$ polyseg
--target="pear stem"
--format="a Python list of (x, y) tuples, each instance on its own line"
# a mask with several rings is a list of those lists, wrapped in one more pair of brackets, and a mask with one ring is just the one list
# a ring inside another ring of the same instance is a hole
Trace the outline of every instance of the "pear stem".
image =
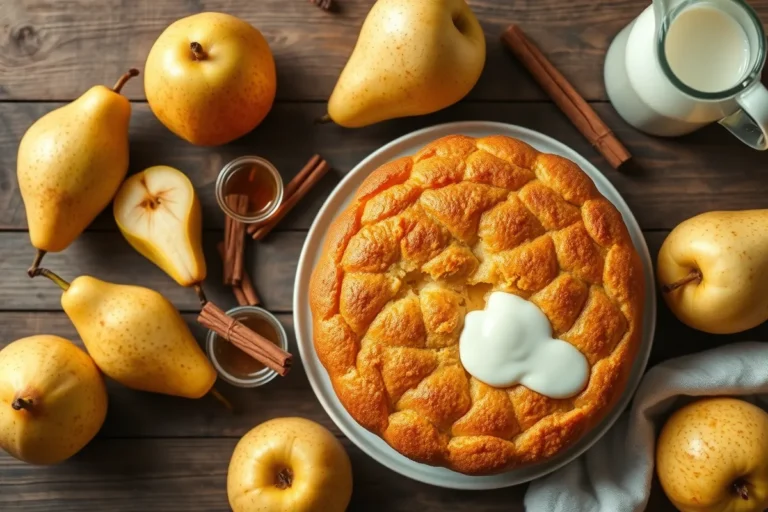
[(39, 267), (43, 258), (47, 252), (38, 248), (34, 261), (31, 266), (27, 271), (29, 278), (34, 277), (35, 273)]
[(51, 280), (61, 288), (65, 292), (70, 288), (70, 284), (62, 278), (53, 272), (47, 269), (43, 268), (38, 268), (33, 271), (30, 277), (35, 277), (41, 275)]
[(669, 293), (689, 283), (693, 282), (700, 283), (703, 277), (701, 271), (698, 269), (692, 269), (688, 275), (670, 284), (666, 284), (662, 286), (662, 293)]
[(32, 400), (28, 399), (20, 398), (16, 398), (11, 405), (14, 410), (19, 411), (23, 409), (27, 410), (31, 409), (32, 404)]
[(326, 114), (315, 120), (315, 124), (327, 124), (333, 122), (331, 116), (330, 118), (330, 114), (326, 113)]
[(288, 488), (292, 487), (293, 477), (293, 471), (289, 468), (282, 468), (276, 475), (275, 487), (282, 490)]
[(204, 50), (201, 44), (197, 42), (190, 42), (190, 48), (192, 52), (194, 60), (199, 61), (205, 60), (208, 58), (208, 54)]
[(196, 293), (201, 304), (201, 306), (205, 306), (205, 305), (208, 301), (206, 296), (200, 284), (198, 283), (197, 283), (193, 285), (195, 292)]
[(113, 91), (116, 93), (120, 93), (122, 88), (129, 79), (139, 75), (139, 70), (134, 68), (130, 68), (129, 71), (121, 76), (113, 87)]
[(732, 485), (733, 491), (738, 495), (744, 500), (749, 500), (749, 495), (747, 483), (742, 480), (738, 478)]
[(209, 392), (212, 396), (218, 400), (230, 413), (234, 413), (234, 408), (231, 402), (225, 397), (217, 390), (213, 386)]

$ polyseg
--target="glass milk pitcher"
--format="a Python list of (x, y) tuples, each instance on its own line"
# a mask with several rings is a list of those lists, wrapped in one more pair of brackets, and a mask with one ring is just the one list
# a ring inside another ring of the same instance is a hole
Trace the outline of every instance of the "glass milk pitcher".
[(652, 4), (618, 34), (607, 52), (604, 70), (604, 76), (608, 97), (617, 111), (627, 122), (641, 131), (660, 136), (675, 136), (687, 134), (716, 120), (750, 147), (762, 150), (768, 149), (768, 91), (759, 80), (766, 58), (766, 41), (763, 27), (755, 12), (742, 0), (654, 0)]

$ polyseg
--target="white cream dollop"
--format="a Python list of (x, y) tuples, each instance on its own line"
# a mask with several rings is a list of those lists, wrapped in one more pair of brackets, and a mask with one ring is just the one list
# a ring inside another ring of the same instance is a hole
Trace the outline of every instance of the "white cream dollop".
[(585, 388), (589, 375), (589, 365), (584, 355), (570, 343), (553, 338), (550, 322), (544, 314), (535, 304), (518, 296), (504, 292), (492, 292), (484, 310), (471, 312), (466, 315), (464, 327), (460, 336), (459, 348), (462, 365), (472, 376), (493, 387), (506, 388), (519, 383), (538, 393), (553, 398), (567, 398), (575, 395)]

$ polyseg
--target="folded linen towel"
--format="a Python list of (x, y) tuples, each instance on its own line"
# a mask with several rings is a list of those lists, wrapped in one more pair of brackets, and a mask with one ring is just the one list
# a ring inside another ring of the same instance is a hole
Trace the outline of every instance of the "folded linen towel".
[(630, 408), (598, 442), (582, 456), (559, 470), (530, 484), (525, 497), (526, 510), (533, 512), (639, 512), (644, 510), (648, 501), (653, 473), (656, 436), (669, 414), (697, 396), (741, 396), (768, 411), (768, 343), (747, 342), (729, 345), (663, 362), (649, 370), (643, 378)]

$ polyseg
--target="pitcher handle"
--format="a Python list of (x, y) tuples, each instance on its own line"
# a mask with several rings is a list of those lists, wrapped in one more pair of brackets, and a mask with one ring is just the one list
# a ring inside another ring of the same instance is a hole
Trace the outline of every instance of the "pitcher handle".
[(746, 144), (758, 150), (768, 150), (768, 89), (758, 81), (735, 98), (741, 109), (719, 121), (727, 129), (734, 135)]

